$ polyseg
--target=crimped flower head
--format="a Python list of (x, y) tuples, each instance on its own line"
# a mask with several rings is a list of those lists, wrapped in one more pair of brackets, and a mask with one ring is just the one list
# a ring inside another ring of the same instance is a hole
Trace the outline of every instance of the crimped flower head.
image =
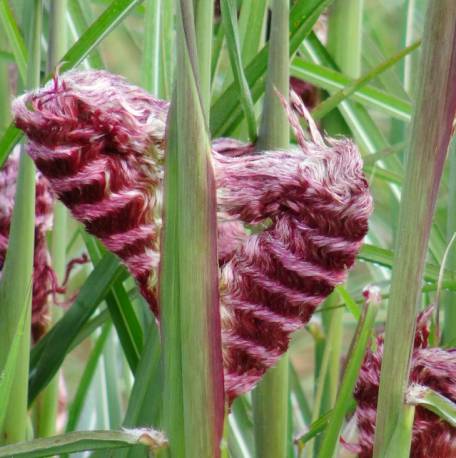
[(155, 99), (144, 91), (127, 83), (123, 78), (101, 71), (85, 72), (68, 72), (63, 77), (58, 76), (43, 88), (26, 94), (14, 101), (13, 109), (16, 125), (26, 133), (29, 138), (28, 151), (38, 167), (49, 180), (58, 197), (85, 226), (88, 232), (100, 238), (107, 247), (122, 258), (139, 284), (143, 294), (149, 302), (154, 312), (158, 313), (154, 290), (155, 281), (154, 268), (158, 265), (157, 244), (157, 226), (160, 216), (153, 212), (160, 197), (158, 190), (163, 174), (162, 166), (165, 131), (168, 103)]
[(291, 333), (307, 323), (315, 309), (333, 290), (336, 285), (345, 281), (347, 270), (352, 266), (368, 227), (368, 218), (372, 210), (372, 200), (362, 170), (362, 161), (355, 145), (347, 139), (323, 138), (298, 98), (292, 97), (297, 110), (308, 118), (312, 135), (307, 141), (291, 106), (287, 106), (291, 123), (299, 142), (299, 147), (283, 151), (249, 152), (248, 146), (239, 147), (239, 154), (220, 154), (214, 151), (214, 158), (220, 210), (241, 222), (263, 226), (263, 230), (250, 236), (233, 254), (232, 258), (222, 267), (221, 277), (222, 324), (225, 366), (225, 387), (230, 399), (252, 388), (269, 367), (273, 366), (288, 347)]
[[(411, 362), (410, 385), (417, 385), (430, 388), (456, 403), (456, 349), (450, 349), (432, 348), (428, 346), (429, 329), (427, 325), (429, 310), (419, 315), (417, 322), (417, 328)], [(347, 448), (357, 453), (360, 458), (372, 458), (374, 440), (381, 365), (383, 357), (384, 341), (383, 336), (379, 336), (376, 341), (376, 349), (368, 351), (364, 360), (354, 394), (357, 404), (355, 415), (358, 428), (358, 444), (348, 444)], [(456, 429), (425, 408), (417, 405), (414, 420), (411, 453), (411, 458), (447, 458), (456, 456)]]
[[(46, 232), (52, 228), (52, 210), (53, 200), (47, 180), (39, 173), (37, 173), (36, 180), (35, 230), (34, 251), (32, 296), (32, 334), (36, 340), (42, 335), (47, 319), (47, 299), (54, 285), (54, 275), (50, 263), (50, 259), (46, 242)], [(0, 277), (5, 259), (8, 246), (9, 235), (14, 204), (19, 163), (19, 151), (17, 147), (10, 156), (0, 171)]]
[[(287, 105), (291, 125), (295, 131), (299, 146), (289, 150), (254, 153), (254, 147), (232, 139), (220, 139), (213, 142), (213, 158), (220, 220), (218, 230), (223, 351), (225, 371), (225, 389), (230, 400), (251, 388), (287, 349), (291, 332), (306, 324), (317, 305), (332, 292), (334, 286), (344, 281), (367, 231), (372, 203), (358, 150), (350, 140), (323, 138), (300, 101), (295, 96), (292, 107)], [(156, 99), (120, 78), (103, 72), (71, 72), (57, 78), (43, 89), (27, 94), (15, 101), (13, 108), (16, 123), (29, 137), (29, 151), (38, 166), (49, 179), (58, 196), (85, 225), (89, 232), (99, 237), (109, 249), (120, 256), (133, 274), (156, 315), (159, 311), (155, 299), (154, 274), (158, 261), (158, 234), (161, 227), (159, 197), (162, 181), (167, 103)], [(308, 117), (312, 139), (307, 139), (296, 116), (296, 111)], [(257, 225), (247, 229), (244, 224)]]

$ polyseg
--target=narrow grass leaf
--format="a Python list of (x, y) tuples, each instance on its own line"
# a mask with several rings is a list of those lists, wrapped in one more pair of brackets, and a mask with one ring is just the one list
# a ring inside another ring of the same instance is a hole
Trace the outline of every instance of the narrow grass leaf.
[(13, 52), (14, 58), (22, 81), (25, 82), (27, 77), (27, 68), (28, 52), (25, 43), (25, 41), (21, 33), (18, 25), (15, 19), (14, 14), (7, 0), (0, 0), (0, 23), (2, 24)]
[(221, 0), (221, 4), (223, 23), (230, 60), (235, 82), (238, 84), (239, 96), (247, 123), (250, 140), (253, 142), (256, 140), (257, 130), (254, 106), (247, 80), (244, 72), (241, 52), (237, 19), (237, 11), (235, 5), (232, 0)]
[(341, 429), (344, 419), (352, 400), (352, 395), (363, 360), (368, 343), (371, 336), (373, 327), (375, 323), (375, 319), (378, 309), (378, 304), (373, 300), (367, 303), (359, 322), (352, 342), (351, 349), (337, 397), (328, 426), (323, 437), (318, 456), (320, 458), (328, 457), (333, 455), (338, 443)]
[(114, 281), (121, 281), (125, 274), (124, 268), (120, 266), (118, 259), (113, 254), (107, 253), (94, 269), (82, 287), (74, 303), (57, 324), (52, 328), (48, 334), (32, 351), (29, 385), (29, 402), (30, 404), (52, 378), (61, 365), (79, 331), (93, 313), (98, 304), (104, 299)]
[[(137, 315), (132, 303), (124, 286), (121, 282), (115, 282), (106, 295), (105, 299), (123, 350), (131, 370), (135, 373), (143, 347), (143, 331)], [(95, 265), (102, 260), (102, 256), (108, 251), (94, 238), (83, 232), (83, 237), (92, 262)]]
[(13, 338), (7, 358), (6, 362), (0, 372), (0, 430), (2, 430), (7, 411), (10, 392), (14, 379), (20, 347), (21, 340), (24, 334), (30, 332), (26, 325), (28, 323), (27, 316), (27, 308), (24, 308), (18, 324), (17, 329)]
[(381, 64), (367, 72), (367, 73), (353, 81), (351, 84), (333, 94), (318, 105), (312, 112), (312, 116), (316, 119), (320, 119), (335, 108), (339, 104), (344, 100), (356, 92), (379, 75), (394, 65), (406, 56), (415, 50), (420, 46), (421, 42), (417, 41), (409, 47), (405, 48)]
[[(289, 50), (290, 56), (294, 54), (303, 40), (311, 31), (320, 14), (333, 0), (314, 0), (310, 2), (306, 0), (300, 0), (293, 7), (290, 13), (290, 46)], [(234, 81), (223, 93), (212, 106), (211, 111), (211, 121), (210, 125), (212, 134), (215, 137), (223, 136), (228, 134), (227, 130), (228, 120), (239, 115), (242, 111), (238, 104), (237, 89), (237, 85)], [(264, 94), (264, 86), (258, 87), (259, 91), (254, 91), (254, 86), (265, 74), (267, 69), (268, 55), (269, 51), (266, 45), (252, 60), (245, 69), (245, 74), (249, 87), (251, 88), (253, 100), (256, 101)]]
[(112, 327), (111, 323), (107, 322), (104, 326), (87, 360), (85, 367), (78, 384), (76, 392), (68, 410), (68, 418), (65, 430), (66, 432), (70, 432), (76, 429), (89, 389), (91, 383), (101, 355)]

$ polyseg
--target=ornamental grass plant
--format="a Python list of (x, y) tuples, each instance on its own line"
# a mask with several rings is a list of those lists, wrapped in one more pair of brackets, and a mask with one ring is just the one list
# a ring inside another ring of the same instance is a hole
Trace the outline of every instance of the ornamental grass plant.
[(452, 0), (400, 0), (386, 4), (371, 0), (0, 0), (0, 457), (106, 457), (213, 458), (456, 457), (456, 374), (454, 236), (455, 169), (453, 131), (456, 108), (456, 6)]

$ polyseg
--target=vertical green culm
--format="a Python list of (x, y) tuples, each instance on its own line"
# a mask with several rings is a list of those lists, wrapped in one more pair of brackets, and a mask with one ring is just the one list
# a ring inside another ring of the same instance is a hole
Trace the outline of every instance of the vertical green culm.
[(406, 170), (403, 187), (388, 313), (385, 334), (385, 346), (380, 385), (374, 453), (374, 457), (397, 457), (407, 456), (400, 447), (401, 438), (393, 434), (403, 421), (404, 413), (404, 394), (408, 381), (411, 350), (414, 338), (416, 314), (419, 300), (423, 270), (432, 220), (443, 167), (451, 134), (456, 108), (456, 3), (452, 0), (429, 2), (423, 41), (423, 51), (416, 95), (416, 102), (412, 123), (406, 161)]
[[(257, 146), (259, 150), (266, 150), (276, 148), (287, 148), (289, 144), (289, 124), (284, 110), (277, 95), (276, 90), (287, 98), (289, 91), (289, 0), (272, 0), (272, 12), (269, 60), (267, 74), (266, 91), (261, 126)], [(253, 393), (254, 429), (256, 453), (257, 458), (285, 458), (287, 454), (288, 432), (288, 408), (289, 386), (288, 373), (289, 369), (288, 356), (284, 355), (276, 366), (268, 371)]]

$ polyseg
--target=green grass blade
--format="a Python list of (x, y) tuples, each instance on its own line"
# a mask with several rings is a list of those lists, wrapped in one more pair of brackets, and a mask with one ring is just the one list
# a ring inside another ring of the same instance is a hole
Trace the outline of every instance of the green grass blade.
[[(274, 0), (272, 4), (271, 33), (269, 48), (269, 58), (267, 76), (266, 90), (259, 136), (257, 144), (257, 150), (271, 150), (289, 147), (289, 123), (282, 105), (276, 91), (288, 98), (289, 89), (289, 0)], [(256, 457), (261, 458), (286, 458), (288, 449), (289, 439), (288, 419), (289, 415), (289, 367), (288, 356), (284, 355), (275, 367), (269, 369), (253, 392), (253, 399), (254, 426)]]
[[(81, 0), (70, 0), (68, 3), (68, 11), (71, 22), (76, 33), (76, 39), (79, 39), (89, 27), (88, 15), (90, 19), (90, 11), (88, 7), (91, 6), (85, 3), (83, 8), (81, 4)], [(96, 48), (89, 51), (84, 58), (88, 61), (90, 68), (100, 69), (104, 67), (103, 60), (98, 48)]]
[(89, 431), (73, 432), (47, 438), (43, 438), (3, 447), (0, 447), (0, 457), (3, 458), (34, 458), (52, 456), (57, 454), (82, 452), (90, 450), (111, 449), (121, 448), (139, 444), (142, 444), (152, 452), (160, 449), (166, 446), (166, 440), (161, 433), (153, 430), (144, 428), (145, 429), (129, 430), (125, 429), (118, 431)]
[[(423, 40), (423, 52), (416, 107), (411, 130), (405, 180), (403, 187), (398, 232), (397, 247), (392, 278), (391, 291), (385, 334), (385, 345), (380, 384), (374, 457), (384, 456), (393, 444), (393, 435), (403, 414), (404, 391), (408, 381), (411, 349), (413, 345), (417, 307), (420, 295), (420, 284), (424, 268), (429, 236), (436, 199), (448, 146), (452, 132), (452, 125), (456, 110), (456, 4), (448, 0), (429, 3), (426, 29)], [(399, 354), (397, 348), (403, 349)]]
[[(341, 73), (332, 69), (304, 60), (300, 57), (296, 56), (293, 61), (291, 69), (291, 75), (308, 82), (318, 87), (331, 92), (343, 90), (345, 87), (353, 85), (354, 81)], [(381, 90), (373, 86), (363, 86), (357, 88), (350, 96), (351, 99), (369, 107), (375, 108), (388, 115), (404, 121), (410, 121), (411, 115), (411, 104), (407, 99), (403, 99)]]
[(241, 54), (243, 62), (247, 64), (255, 57), (264, 41), (264, 28), (268, 4), (267, 0), (243, 0), (240, 10), (239, 17), (239, 36), (242, 50)]
[(451, 400), (430, 388), (425, 386), (413, 385), (409, 387), (406, 398), (407, 403), (416, 406), (421, 406), (437, 415), (454, 428), (456, 428), (456, 404)]
[[(125, 355), (131, 370), (135, 373), (143, 347), (143, 332), (137, 315), (123, 284), (119, 282), (115, 282), (107, 294), (105, 299), (113, 322)], [(86, 246), (93, 264), (98, 264), (106, 251), (93, 237), (83, 234)]]
[(28, 54), (24, 39), (21, 33), (18, 25), (14, 17), (14, 13), (9, 5), (8, 0), (0, 0), (0, 23), (2, 24), (13, 52), (14, 58), (22, 81), (25, 82), (27, 77), (27, 66)]
[[(389, 268), (393, 268), (395, 256), (395, 252), (368, 244), (364, 244), (359, 253), (357, 258)], [(438, 283), (440, 268), (430, 263), (426, 263), (424, 267), (423, 276), (425, 280)], [(455, 278), (455, 273), (452, 271), (446, 270), (443, 274), (443, 280), (446, 288), (454, 289), (456, 287)]]
[(405, 48), (387, 60), (371, 70), (359, 78), (355, 80), (349, 85), (337, 92), (333, 94), (318, 105), (312, 112), (312, 116), (316, 119), (320, 119), (332, 110), (345, 99), (349, 97), (386, 70), (390, 68), (406, 56), (415, 50), (420, 46), (421, 42), (419, 41)]
[(26, 326), (28, 323), (27, 315), (28, 309), (24, 308), (21, 316), (8, 353), (6, 361), (0, 372), (0, 430), (3, 430), (3, 425), (7, 412), (9, 397), (12, 385), (14, 382), (14, 377), (22, 339), (25, 334), (30, 332)]
[[(20, 158), (14, 209), (13, 211), (7, 250), (0, 283), (0, 302), (2, 306), (0, 310), (0, 368), (4, 367), (8, 359), (8, 354), (18, 328), (18, 324), (25, 312), (26, 329), (31, 330), (31, 296), (34, 252), (35, 216), (35, 165), (22, 148)], [(8, 402), (7, 414), (0, 435), (0, 442), (12, 443), (25, 439), (27, 423), (27, 386), (31, 332), (24, 332), (20, 343), (14, 378), (15, 382), (8, 393)], [(40, 70), (40, 41), (42, 21), (42, 0), (35, 0), (32, 5), (30, 19), (30, 28), (27, 35), (27, 40), (30, 57), (27, 68), (27, 87), (31, 89), (39, 86)]]
[(107, 322), (104, 326), (87, 360), (84, 370), (80, 379), (78, 385), (74, 398), (68, 409), (68, 418), (65, 430), (67, 433), (75, 430), (84, 405), (85, 400), (102, 352), (112, 327), (111, 323)]
[(352, 342), (351, 351), (346, 366), (337, 399), (333, 409), (331, 417), (322, 440), (318, 456), (319, 458), (332, 457), (338, 444), (341, 428), (346, 414), (351, 403), (352, 395), (363, 360), (368, 343), (371, 336), (373, 327), (375, 323), (375, 319), (378, 309), (378, 304), (373, 302), (367, 303), (359, 322)]
[(68, 51), (61, 59), (62, 65), (60, 72), (66, 71), (79, 64), (131, 11), (134, 7), (141, 3), (142, 0), (114, 0), (112, 3), (90, 26), (74, 45)]
[(14, 147), (21, 139), (23, 135), (23, 132), (15, 127), (14, 125), (10, 124), (0, 140), (0, 167), (2, 167), (6, 161), (10, 153)]
[(221, 0), (221, 4), (223, 24), (225, 30), (225, 34), (232, 70), (234, 75), (234, 79), (238, 86), (239, 96), (247, 122), (248, 130), (250, 139), (253, 143), (256, 140), (257, 130), (254, 106), (248, 83), (246, 79), (243, 67), (240, 45), (239, 34), (237, 22), (237, 12), (233, 0)]
[[(333, 0), (315, 0), (311, 1), (303, 0), (299, 0), (292, 9), (290, 15), (290, 56), (294, 54), (303, 40), (311, 31), (320, 14)], [(237, 93), (237, 83), (232, 83), (211, 107), (211, 121), (210, 126), (213, 137), (228, 135), (227, 126), (230, 119), (239, 115), (242, 109), (239, 107)], [(253, 90), (254, 86), (266, 73), (268, 57), (268, 47), (266, 46), (255, 56), (245, 69), (245, 75), (252, 92), (253, 101), (257, 101), (263, 93), (264, 87), (259, 88), (258, 92)]]
[(29, 386), (29, 403), (33, 401), (38, 394), (50, 381), (61, 365), (69, 349), (81, 328), (90, 317), (99, 303), (104, 299), (112, 284), (117, 280), (121, 280), (125, 271), (114, 255), (107, 253), (97, 265), (82, 287), (75, 301), (71, 307), (43, 340), (44, 342), (35, 347), (32, 353)]

